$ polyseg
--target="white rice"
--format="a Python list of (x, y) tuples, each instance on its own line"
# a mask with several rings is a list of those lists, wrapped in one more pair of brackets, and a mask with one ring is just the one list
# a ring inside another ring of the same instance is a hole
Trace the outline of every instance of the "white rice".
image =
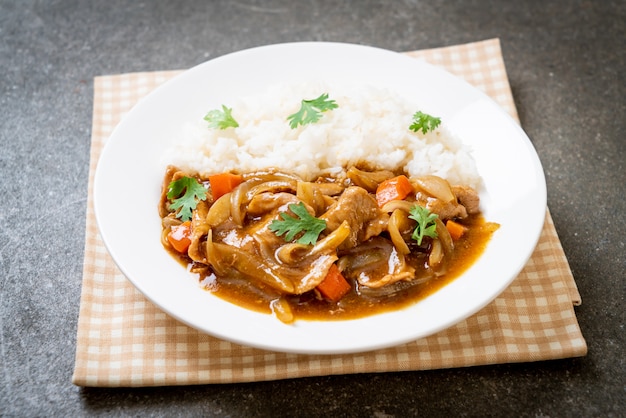
[[(230, 108), (240, 127), (223, 130), (211, 129), (201, 115), (196, 122), (184, 127), (174, 146), (165, 156), (165, 163), (175, 165), (179, 168), (204, 174), (213, 174), (228, 171), (241, 173), (274, 168), (299, 175), (306, 180), (312, 180), (323, 174), (339, 175), (352, 165), (366, 165), (372, 168), (395, 170), (402, 167), (409, 177), (432, 174), (445, 178), (452, 184), (463, 184), (475, 187), (481, 182), (470, 150), (446, 129), (446, 121), (442, 120), (440, 128), (426, 134), (409, 130), (413, 115), (417, 110), (428, 111), (389, 91), (369, 86), (350, 86), (345, 83), (312, 82), (306, 83), (274, 85), (263, 94), (241, 98), (233, 103), (223, 103)], [(338, 108), (324, 113), (318, 122), (291, 129), (286, 117), (299, 110), (301, 99), (316, 99), (321, 93), (329, 93), (329, 98), (336, 101)]]

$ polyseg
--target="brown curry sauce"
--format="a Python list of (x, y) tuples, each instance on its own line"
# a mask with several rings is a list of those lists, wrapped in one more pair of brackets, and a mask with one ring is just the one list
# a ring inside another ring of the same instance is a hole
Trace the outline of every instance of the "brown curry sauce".
[[(480, 257), (494, 232), (500, 225), (485, 221), (482, 215), (471, 215), (462, 221), (467, 230), (461, 238), (454, 242), (454, 251), (445, 274), (422, 284), (414, 285), (388, 296), (373, 297), (358, 295), (354, 283), (352, 283), (352, 290), (337, 303), (332, 302), (316, 297), (313, 290), (300, 295), (282, 295), (288, 301), (296, 320), (343, 320), (360, 318), (404, 308), (417, 302), (434, 293), (461, 275)], [(251, 285), (245, 277), (218, 278), (211, 272), (204, 272), (198, 273), (200, 285), (206, 290), (222, 299), (247, 309), (268, 314), (272, 313), (271, 302), (281, 297), (279, 292), (262, 284)], [(188, 257), (168, 248), (171, 255), (190, 270), (194, 271), (194, 264)]]

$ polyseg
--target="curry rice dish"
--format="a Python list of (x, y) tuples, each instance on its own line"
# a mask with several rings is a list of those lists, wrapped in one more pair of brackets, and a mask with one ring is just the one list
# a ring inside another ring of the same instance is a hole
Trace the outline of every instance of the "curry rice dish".
[(158, 211), (162, 219), (162, 243), (171, 255), (199, 275), (201, 286), (220, 297), (245, 308), (274, 314), (280, 321), (351, 319), (402, 308), (434, 292), (466, 270), (482, 252), (498, 225), (483, 220), (477, 188), (481, 183), (469, 151), (441, 125), (441, 119), (422, 112), (416, 105), (380, 89), (367, 88), (349, 89), (315, 83), (271, 88), (267, 96), (243, 98), (231, 107), (224, 105), (207, 113), (201, 126), (192, 126), (167, 158), (171, 161), (165, 171)]

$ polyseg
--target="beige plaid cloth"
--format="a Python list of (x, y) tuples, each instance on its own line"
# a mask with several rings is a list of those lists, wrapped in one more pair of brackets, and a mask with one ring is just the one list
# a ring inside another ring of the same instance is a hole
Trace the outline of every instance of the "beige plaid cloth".
[[(580, 304), (581, 300), (548, 211), (540, 240), (532, 257), (522, 272), (504, 293), (481, 311), (455, 326), (431, 336), (406, 344), (376, 351), (349, 355), (300, 355), (266, 351), (242, 346), (215, 338), (192, 329), (165, 314), (142, 296), (115, 266), (98, 234), (93, 212), (92, 189), (93, 176), (102, 147), (121, 118), (140, 98), (180, 71), (169, 71), (102, 76), (95, 79), (95, 86), (84, 268), (73, 383), (82, 386), (151, 386), (243, 382), (338, 374), (435, 369), (510, 362), (526, 362), (586, 355), (587, 347), (578, 325), (573, 306)], [(517, 118), (498, 39), (475, 43), (406, 53), (440, 66), (463, 78), (490, 96), (512, 115)]]

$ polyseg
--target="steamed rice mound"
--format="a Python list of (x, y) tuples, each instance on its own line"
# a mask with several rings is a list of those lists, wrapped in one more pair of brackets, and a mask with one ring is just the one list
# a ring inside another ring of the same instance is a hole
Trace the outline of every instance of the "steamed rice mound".
[[(211, 129), (200, 114), (196, 122), (184, 127), (172, 150), (167, 153), (166, 162), (182, 169), (207, 175), (228, 171), (242, 173), (274, 168), (296, 174), (309, 181), (326, 174), (337, 176), (353, 165), (377, 169), (396, 170), (401, 167), (408, 176), (435, 175), (445, 178), (452, 184), (462, 184), (476, 187), (480, 181), (471, 152), (446, 129), (445, 118), (437, 130), (426, 133), (409, 131), (413, 114), (419, 110), (429, 113), (427, 109), (385, 90), (363, 85), (353, 86), (323, 82), (286, 84), (272, 86), (263, 94), (241, 98), (234, 103), (226, 103), (240, 127), (223, 130)], [(329, 98), (336, 101), (338, 108), (324, 113), (318, 122), (291, 129), (286, 117), (299, 111), (301, 99), (314, 99), (323, 93), (329, 93)]]

